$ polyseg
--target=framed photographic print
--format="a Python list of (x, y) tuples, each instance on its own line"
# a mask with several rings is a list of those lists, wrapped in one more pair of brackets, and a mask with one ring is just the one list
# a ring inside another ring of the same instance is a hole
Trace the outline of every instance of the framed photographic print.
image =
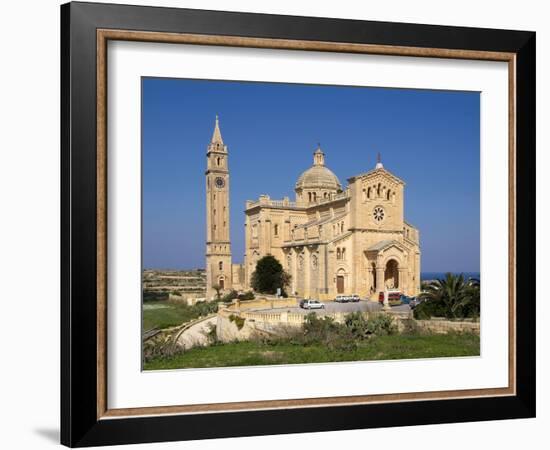
[(62, 321), (62, 444), (84, 446), (533, 417), (535, 413), (535, 33), (529, 32), (69, 2), (61, 7), (62, 100)]

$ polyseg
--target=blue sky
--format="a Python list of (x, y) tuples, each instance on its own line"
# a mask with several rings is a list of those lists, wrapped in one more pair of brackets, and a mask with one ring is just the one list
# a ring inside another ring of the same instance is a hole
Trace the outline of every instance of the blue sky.
[(145, 268), (165, 268), (184, 269), (204, 266), (205, 236), (205, 184), (206, 148), (212, 134), (215, 117), (219, 113), (223, 140), (228, 147), (231, 182), (231, 236), (234, 262), (242, 262), (244, 250), (244, 202), (265, 193), (273, 198), (294, 197), (294, 184), (299, 175), (312, 165), (312, 154), (319, 141), (325, 153), (326, 163), (345, 186), (347, 178), (375, 167), (377, 151), (381, 153), (384, 167), (405, 181), (405, 218), (421, 231), (422, 271), (479, 271), (480, 251), (479, 92), (464, 92), (195, 80), (144, 78), (142, 94), (143, 262)]

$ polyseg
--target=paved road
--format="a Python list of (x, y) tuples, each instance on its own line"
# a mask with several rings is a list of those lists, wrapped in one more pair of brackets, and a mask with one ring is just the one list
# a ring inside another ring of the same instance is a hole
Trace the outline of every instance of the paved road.
[(198, 323), (192, 326), (183, 332), (179, 337), (177, 341), (178, 345), (182, 346), (186, 349), (189, 349), (195, 346), (199, 345), (203, 346), (208, 344), (208, 340), (205, 334), (209, 331), (211, 326), (216, 325), (217, 315), (211, 318)]
[[(306, 314), (310, 312), (331, 313), (340, 312), (349, 313), (357, 311), (381, 311), (383, 306), (376, 302), (362, 300), (358, 302), (343, 303), (331, 302), (325, 302), (325, 309), (315, 310), (307, 310), (303, 309), (298, 306), (294, 307), (277, 308), (269, 309), (261, 309), (262, 312), (278, 312), (282, 309), (295, 313)], [(392, 308), (392, 311), (408, 312), (410, 309), (408, 305), (400, 305)]]

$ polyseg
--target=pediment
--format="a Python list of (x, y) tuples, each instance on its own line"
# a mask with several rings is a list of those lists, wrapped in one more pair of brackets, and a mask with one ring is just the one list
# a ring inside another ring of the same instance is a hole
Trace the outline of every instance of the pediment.
[(365, 250), (368, 252), (377, 253), (385, 253), (391, 250), (391, 249), (395, 249), (401, 253), (406, 253), (406, 248), (399, 242), (395, 240), (385, 240), (375, 243)]

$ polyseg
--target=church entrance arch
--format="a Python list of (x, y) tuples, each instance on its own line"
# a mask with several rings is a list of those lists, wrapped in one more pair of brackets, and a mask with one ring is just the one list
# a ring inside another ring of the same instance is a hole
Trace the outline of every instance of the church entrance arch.
[(223, 290), (225, 289), (225, 279), (222, 277), (221, 277), (218, 282), (219, 285), (222, 291)]
[(398, 263), (395, 259), (391, 259), (387, 261), (384, 274), (384, 283), (386, 288), (391, 289), (399, 289), (399, 267)]

